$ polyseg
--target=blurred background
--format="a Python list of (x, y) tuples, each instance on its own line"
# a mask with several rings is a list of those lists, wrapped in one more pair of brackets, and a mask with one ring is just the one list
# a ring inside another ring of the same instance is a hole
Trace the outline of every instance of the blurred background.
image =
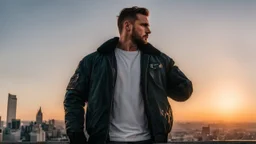
[(237, 0), (213, 0), (189, 0), (155, 1), (151, 0), (131, 1), (119, 1), (115, 0), (103, 1), (86, 1), (48, 0), (41, 1), (27, 0), (0, 0), (0, 114), (2, 121), (6, 121), (7, 115), (8, 93), (15, 95), (17, 100), (16, 118), (26, 121), (34, 121), (41, 106), (44, 120), (54, 119), (64, 121), (63, 101), (66, 87), (80, 60), (89, 53), (93, 52), (106, 40), (118, 35), (117, 22), (117, 17), (122, 9), (126, 7), (137, 6), (149, 8), (150, 14), (149, 20), (152, 33), (149, 37), (149, 42), (166, 54), (173, 58), (182, 71), (192, 80), (194, 87), (194, 93), (188, 101), (180, 103), (169, 99), (174, 113), (174, 122), (239, 123), (249, 123), (256, 122), (256, 75), (256, 62), (255, 58), (256, 50), (256, 1), (250, 0), (241, 1)]

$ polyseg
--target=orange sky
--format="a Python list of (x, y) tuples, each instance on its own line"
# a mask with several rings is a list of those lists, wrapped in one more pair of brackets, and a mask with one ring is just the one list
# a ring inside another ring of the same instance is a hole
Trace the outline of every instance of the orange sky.
[(180, 103), (170, 100), (174, 114), (174, 120), (183, 121), (256, 121), (256, 75), (256, 63), (255, 59), (256, 35), (255, 21), (256, 4), (233, 1), (226, 2), (214, 1), (200, 1), (188, 2), (174, 1), (156, 2), (152, 1), (142, 2), (133, 1), (113, 4), (102, 2), (81, 1), (77, 2), (64, 2), (60, 5), (57, 1), (43, 4), (37, 3), (1, 1), (0, 5), (4, 5), (0, 14), (3, 21), (0, 25), (0, 114), (5, 121), (6, 115), (8, 93), (17, 95), (18, 102), (17, 107), (17, 118), (24, 120), (35, 120), (35, 115), (41, 105), (45, 120), (52, 119), (64, 120), (63, 100), (66, 86), (78, 63), (84, 56), (94, 51), (104, 41), (118, 34), (115, 17), (123, 7), (135, 5), (144, 6), (150, 9), (150, 21), (152, 33), (149, 38), (149, 42), (174, 59), (182, 71), (192, 80), (194, 87), (194, 93), (188, 101)]

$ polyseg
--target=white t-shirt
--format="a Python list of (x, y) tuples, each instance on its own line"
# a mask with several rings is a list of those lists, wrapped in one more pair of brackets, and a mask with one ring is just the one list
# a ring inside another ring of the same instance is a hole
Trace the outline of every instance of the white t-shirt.
[(140, 79), (141, 69), (140, 65), (141, 53), (140, 51), (125, 51), (116, 47), (115, 53), (117, 64), (117, 77), (115, 87), (113, 105), (111, 114), (110, 119), (111, 119), (110, 124), (110, 128), (109, 133), (110, 137), (110, 141), (140, 141), (147, 140), (151, 138), (150, 133), (148, 127), (148, 123), (147, 118), (145, 113), (143, 97), (142, 96), (140, 86)]

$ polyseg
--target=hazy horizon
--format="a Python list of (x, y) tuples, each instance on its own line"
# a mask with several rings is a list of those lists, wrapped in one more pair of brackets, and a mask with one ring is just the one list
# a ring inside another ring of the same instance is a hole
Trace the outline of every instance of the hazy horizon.
[(0, 0), (0, 6), (0, 115), (4, 121), (6, 120), (8, 92), (17, 96), (17, 119), (26, 120), (35, 120), (37, 111), (41, 105), (45, 120), (54, 119), (64, 120), (64, 114), (63, 101), (66, 87), (79, 62), (83, 57), (92, 52), (105, 41), (118, 35), (116, 17), (122, 8), (136, 5), (148, 8), (150, 12), (150, 22), (152, 33), (149, 37), (149, 42), (163, 52), (172, 57), (180, 68), (193, 82), (194, 92), (190, 99), (185, 102), (176, 102), (170, 99), (169, 100), (173, 110), (174, 121), (228, 121), (232, 122), (239, 121), (256, 122), (256, 75), (256, 61), (254, 60), (256, 52), (256, 1), (250, 0), (239, 1), (235, 0), (220, 1), (188, 0), (180, 1), (176, 0), (170, 1), (116, 1), (112, 0), (107, 2), (54, 0), (37, 1), (30, 0), (16, 1)]

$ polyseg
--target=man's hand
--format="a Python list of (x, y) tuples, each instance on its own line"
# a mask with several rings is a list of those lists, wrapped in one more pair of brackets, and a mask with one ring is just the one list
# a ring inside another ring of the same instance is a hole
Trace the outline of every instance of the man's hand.
[(82, 132), (71, 132), (73, 133), (68, 133), (68, 137), (69, 137), (70, 144), (88, 144), (87, 140), (84, 133)]

